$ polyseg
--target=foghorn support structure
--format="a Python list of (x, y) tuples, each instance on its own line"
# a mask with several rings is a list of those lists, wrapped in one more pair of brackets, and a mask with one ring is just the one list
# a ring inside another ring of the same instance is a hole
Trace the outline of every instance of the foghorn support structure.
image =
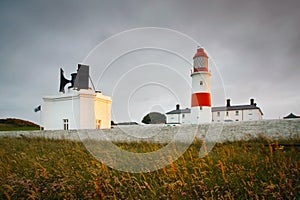
[[(111, 128), (111, 105), (112, 101), (110, 97), (106, 96), (99, 92), (92, 90), (89, 86), (89, 66), (80, 64), (78, 66), (77, 73), (71, 73), (71, 80), (69, 80), (64, 77), (64, 73), (62, 69), (60, 69), (60, 80), (59, 95), (43, 96), (43, 103), (41, 107), (41, 115), (42, 125), (45, 130), (58, 130), (65, 129), (63, 130), (76, 129), (107, 129)], [(71, 84), (65, 92), (65, 88), (68, 83)]]

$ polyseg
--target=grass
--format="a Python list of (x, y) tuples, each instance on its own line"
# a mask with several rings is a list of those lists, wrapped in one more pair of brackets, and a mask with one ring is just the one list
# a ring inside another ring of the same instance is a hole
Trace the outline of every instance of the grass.
[[(193, 143), (183, 156), (169, 166), (157, 171), (145, 173), (129, 173), (117, 171), (108, 167), (94, 159), (80, 142), (74, 142), (63, 140), (55, 140), (36, 138), (0, 138), (0, 199), (7, 199), (142, 199), (300, 199), (300, 172), (299, 167), (300, 161), (299, 148), (293, 145), (283, 148), (275, 142), (262, 139), (250, 141), (230, 142), (216, 145), (211, 153), (207, 157), (198, 158), (201, 142)], [(143, 152), (152, 151), (161, 147), (161, 144), (139, 143), (118, 143), (119, 147), (137, 152)], [(280, 141), (280, 143), (290, 144), (299, 143), (300, 139), (291, 141)]]
[(29, 126), (19, 126), (21, 127), (11, 126), (7, 125), (3, 126), (0, 125), (0, 131), (29, 131), (36, 130), (40, 130), (40, 128), (39, 127)]
[(20, 119), (12, 118), (9, 118), (5, 119), (0, 119), (0, 131), (27, 131), (34, 130), (38, 130), (41, 128), (36, 124), (32, 123), (32, 122)]

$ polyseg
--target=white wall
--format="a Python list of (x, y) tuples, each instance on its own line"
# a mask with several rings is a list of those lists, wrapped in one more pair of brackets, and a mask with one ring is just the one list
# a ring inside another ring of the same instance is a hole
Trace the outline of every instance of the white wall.
[(69, 121), (69, 129), (78, 129), (80, 125), (79, 122), (79, 100), (78, 95), (70, 94), (60, 94), (62, 95), (49, 96), (43, 97), (43, 101), (44, 101), (42, 105), (41, 114), (42, 126), (43, 126), (45, 130), (59, 130), (64, 128), (64, 124), (63, 119), (68, 119)]
[(173, 122), (173, 124), (177, 123), (184, 124), (191, 124), (191, 123), (190, 119), (191, 115), (190, 113), (183, 113), (179, 114), (167, 114), (166, 117), (166, 123), (172, 124)]
[(96, 129), (96, 119), (100, 120), (101, 124), (100, 128), (111, 128), (111, 98), (98, 93), (96, 94), (91, 90), (80, 89), (80, 91), (74, 90), (68, 91), (70, 92), (66, 94), (62, 94), (51, 96), (47, 96), (43, 98), (44, 101), (42, 105), (42, 109), (41, 113), (42, 117), (42, 124), (45, 130), (59, 130), (64, 129), (64, 124), (63, 119), (69, 119), (69, 129)]
[(182, 124), (191, 124), (191, 114), (189, 113), (182, 113), (181, 116), (182, 120)]
[[(218, 111), (216, 112), (212, 112), (212, 121), (215, 122), (223, 122), (225, 119), (225, 112), (221, 111)], [(219, 115), (218, 116), (218, 112), (221, 114)]]
[[(192, 77), (192, 93), (205, 92), (210, 92), (210, 72), (196, 72), (191, 75)], [(200, 81), (203, 81), (203, 85), (200, 85)]]
[(93, 91), (91, 90), (87, 90), (81, 89), (79, 92), (80, 110), (80, 124), (79, 128), (82, 129), (91, 129), (95, 128), (95, 110), (94, 103), (95, 95)]
[[(213, 123), (214, 122), (223, 122), (224, 120), (241, 121), (261, 120), (262, 120), (262, 117), (260, 111), (259, 113), (259, 109), (252, 109), (250, 110), (236, 110), (224, 111), (214, 111), (212, 114)], [(238, 111), (238, 115), (237, 116), (236, 111)], [(218, 112), (221, 114), (219, 115), (218, 116)], [(227, 114), (228, 111), (228, 116)]]
[[(122, 141), (129, 142), (133, 141), (138, 142), (138, 141), (155, 142), (168, 143), (174, 139), (174, 135), (178, 134), (179, 130), (189, 133), (193, 132), (197, 128), (196, 138), (200, 139), (205, 139), (206, 131), (214, 124), (204, 124), (197, 126), (187, 125), (179, 127), (173, 127), (162, 125), (140, 126), (135, 125), (133, 126), (125, 126), (121, 128), (116, 127), (112, 129), (98, 130), (82, 130), (80, 138), (78, 132), (79, 131), (0, 131), (0, 137), (37, 137), (59, 139), (64, 139), (80, 141), (85, 136), (87, 138), (92, 137), (98, 140), (107, 141), (107, 135), (110, 135), (109, 140), (118, 142)], [(242, 122), (224, 123), (221, 135), (216, 138), (206, 138), (214, 141), (214, 139), (219, 142), (239, 140), (247, 140), (256, 138), (260, 138), (263, 136), (269, 139), (286, 139), (299, 138), (300, 132), (300, 119), (291, 119), (287, 120), (266, 120)], [(146, 133), (154, 137), (143, 137)], [(185, 141), (181, 138), (180, 138), (180, 143)], [(134, 133), (130, 135), (124, 133)], [(140, 133), (142, 137), (138, 137)]]
[(262, 120), (262, 116), (260, 111), (258, 110), (260, 109), (254, 109), (252, 110), (244, 110), (244, 121), (260, 120)]
[(173, 124), (178, 123), (182, 123), (182, 119), (180, 115), (181, 114), (167, 114), (166, 117), (167, 117), (166, 119), (166, 123)]
[(192, 107), (191, 110), (190, 123), (193, 124), (194, 124), (211, 123), (212, 119), (212, 116), (211, 107), (209, 107), (203, 106), (201, 111), (200, 107)]
[(107, 129), (111, 128), (111, 106), (112, 102), (111, 98), (100, 93), (96, 93), (95, 100), (95, 120), (100, 120), (100, 128), (103, 129)]

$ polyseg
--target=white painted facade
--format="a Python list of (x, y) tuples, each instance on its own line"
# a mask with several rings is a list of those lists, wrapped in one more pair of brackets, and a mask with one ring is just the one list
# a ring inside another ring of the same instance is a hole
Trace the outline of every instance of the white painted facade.
[(166, 114), (166, 123), (169, 124), (190, 124), (190, 113), (180, 113), (176, 114)]
[(96, 127), (94, 128), (99, 129), (110, 129), (111, 127), (111, 107), (112, 101), (110, 97), (106, 96), (101, 93), (96, 93), (94, 101), (94, 107)]
[(84, 129), (107, 128), (111, 128), (111, 98), (100, 93), (96, 93), (89, 89), (80, 89), (79, 91), (70, 89), (68, 93), (64, 94), (61, 93), (57, 95), (43, 97), (43, 102), (42, 106), (41, 115), (42, 124), (45, 130), (52, 130), (75, 129)]
[[(210, 115), (213, 123), (219, 122), (223, 122), (244, 121), (257, 121), (262, 120), (263, 113), (262, 112), (260, 108), (256, 106), (256, 103), (254, 103), (254, 99), (250, 99), (250, 104), (246, 105), (237, 105), (231, 106), (230, 103), (230, 99), (227, 100), (227, 105), (222, 107), (212, 107), (212, 109)], [(174, 113), (179, 113), (177, 112), (182, 111), (184, 110), (179, 110), (177, 109), (166, 113), (167, 119), (166, 123), (170, 123), (189, 124), (191, 115), (194, 113), (198, 114), (198, 116), (201, 116), (201, 113), (196, 113), (197, 111), (198, 110), (194, 110), (194, 112), (188, 112), (189, 109), (185, 109), (184, 112), (185, 116), (185, 120), (181, 117), (182, 113), (178, 114), (171, 114)], [(195, 109), (193, 106), (190, 110)], [(207, 107), (202, 107), (203, 110)], [(200, 120), (204, 121), (205, 120), (200, 118)], [(205, 112), (209, 112), (208, 110)]]
[(182, 122), (182, 118), (181, 113), (179, 114), (166, 114), (166, 123), (169, 124), (181, 124)]
[(221, 122), (226, 121), (224, 122), (233, 121), (249, 121), (262, 120), (262, 116), (263, 114), (259, 107), (256, 106), (256, 103), (254, 103), (254, 99), (250, 99), (250, 104), (246, 105), (237, 105), (231, 106), (230, 103), (230, 99), (227, 99), (227, 105), (223, 107), (214, 107), (212, 110), (212, 121), (215, 122)]
[(234, 121), (249, 121), (262, 120), (262, 114), (260, 110), (261, 109), (242, 109), (238, 110), (239, 109), (235, 110), (217, 111), (213, 111), (212, 114), (212, 120), (213, 122)]
[(199, 106), (195, 107), (191, 107), (190, 122), (191, 124), (195, 124), (210, 123), (212, 122), (212, 116), (211, 107), (205, 106)]

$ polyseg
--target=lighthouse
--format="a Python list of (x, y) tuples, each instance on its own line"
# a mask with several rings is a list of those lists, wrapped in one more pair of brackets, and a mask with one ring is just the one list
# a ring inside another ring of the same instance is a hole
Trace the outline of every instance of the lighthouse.
[(211, 73), (208, 68), (208, 60), (209, 58), (203, 47), (199, 47), (196, 53), (193, 58), (194, 63), (193, 64), (193, 70), (191, 74), (192, 80), (192, 85), (191, 108), (191, 114), (190, 116), (191, 124), (196, 124), (211, 123), (212, 119), (212, 113), (211, 106), (212, 106), (210, 86), (210, 79)]

